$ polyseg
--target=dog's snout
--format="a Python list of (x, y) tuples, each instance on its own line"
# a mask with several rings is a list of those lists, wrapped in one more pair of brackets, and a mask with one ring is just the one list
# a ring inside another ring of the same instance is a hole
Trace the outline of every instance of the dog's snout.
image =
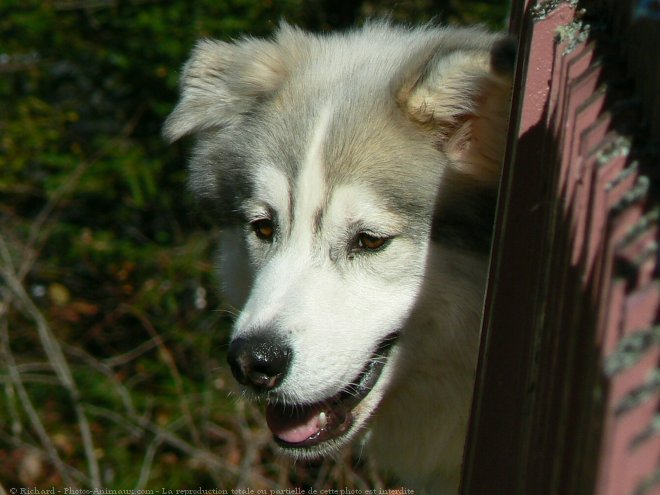
[(291, 357), (291, 349), (282, 341), (271, 335), (256, 335), (245, 338), (241, 337), (233, 340), (229, 348), (228, 361), (234, 376), (240, 384), (251, 386), (256, 389), (263, 391), (275, 388), (283, 379), (287, 371)]

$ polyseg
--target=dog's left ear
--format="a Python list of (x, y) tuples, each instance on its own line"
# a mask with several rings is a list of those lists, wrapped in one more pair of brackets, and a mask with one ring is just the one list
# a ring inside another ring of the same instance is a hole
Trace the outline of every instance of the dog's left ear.
[(444, 50), (437, 50), (398, 91), (397, 99), (412, 119), (422, 125), (431, 135), (437, 147), (443, 151), (460, 171), (483, 183), (493, 183), (497, 181), (506, 143), (506, 133), (510, 108), (511, 89), (516, 47), (514, 40), (506, 37), (495, 38), (489, 47), (470, 50), (459, 49), (448, 53)]

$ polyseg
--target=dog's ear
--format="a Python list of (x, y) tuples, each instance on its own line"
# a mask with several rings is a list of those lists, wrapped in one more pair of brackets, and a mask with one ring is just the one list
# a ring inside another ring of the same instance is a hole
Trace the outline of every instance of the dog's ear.
[(240, 121), (243, 116), (251, 110), (261, 97), (275, 90), (285, 77), (284, 67), (281, 61), (281, 52), (276, 44), (269, 41), (250, 38), (246, 38), (234, 43), (230, 43), (211, 40), (203, 40), (197, 43), (188, 62), (184, 66), (180, 83), (181, 93), (180, 101), (164, 123), (163, 134), (170, 142), (177, 140), (186, 135), (205, 130), (230, 126)]
[(492, 183), (497, 180), (506, 143), (506, 135), (510, 106), (511, 89), (516, 47), (512, 38), (496, 38), (489, 46), (471, 50), (459, 49), (454, 51), (436, 50), (400, 88), (397, 98), (412, 119), (428, 130), (437, 147), (447, 154), (458, 169), (481, 182)]

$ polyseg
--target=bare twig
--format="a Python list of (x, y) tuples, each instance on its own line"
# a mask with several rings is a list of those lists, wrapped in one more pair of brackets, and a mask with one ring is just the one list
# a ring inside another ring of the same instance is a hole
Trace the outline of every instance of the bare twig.
[(67, 353), (81, 359), (91, 368), (99, 372), (108, 378), (113, 384), (117, 393), (121, 400), (127, 412), (131, 415), (137, 414), (130, 394), (130, 393), (117, 377), (114, 371), (106, 363), (95, 358), (82, 349), (70, 345), (64, 344), (64, 348)]
[(59, 343), (52, 333), (46, 319), (32, 301), (16, 276), (9, 268), (8, 263), (0, 272), (7, 286), (14, 296), (18, 300), (26, 315), (34, 320), (40, 340), (48, 358), (58, 378), (71, 397), (78, 422), (91, 480), (94, 487), (101, 487), (100, 469), (94, 451), (94, 445), (89, 424), (83, 407), (80, 401), (80, 395)]
[(147, 485), (149, 479), (154, 457), (157, 450), (163, 442), (163, 440), (158, 434), (149, 445), (145, 453), (145, 454), (138, 481), (134, 490), (143, 490)]
[[(23, 427), (16, 403), (16, 391), (11, 376), (8, 376), (4, 387), (7, 400), (7, 404), (9, 412), (9, 416), (11, 419), (11, 430), (13, 435), (18, 435), (22, 432)], [(10, 352), (10, 348), (6, 348), (4, 340), (0, 340), (0, 356)], [(6, 322), (0, 321), (1, 325), (6, 326)], [(8, 361), (5, 362), (7, 366)]]
[[(187, 442), (170, 430), (162, 427), (145, 418), (138, 416), (127, 417), (116, 413), (105, 408), (91, 405), (87, 405), (87, 410), (91, 413), (114, 421), (123, 426), (130, 431), (143, 430), (161, 438), (163, 443), (175, 448), (192, 458), (197, 460), (211, 470), (219, 470), (236, 478), (240, 477), (240, 468), (224, 460), (208, 450), (199, 448)], [(275, 489), (282, 487), (270, 479), (264, 477), (257, 473), (253, 473), (253, 479), (267, 487)], [(174, 426), (170, 424), (170, 429)]]
[(50, 460), (60, 473), (65, 483), (71, 486), (75, 486), (74, 481), (69, 475), (67, 467), (60, 457), (40, 418), (34, 407), (30, 397), (23, 385), (21, 377), (16, 365), (10, 346), (6, 319), (0, 322), (0, 349), (6, 366), (13, 385), (18, 395), (22, 405), (30, 420), (33, 429), (39, 438)]
[[(21, 376), (23, 383), (37, 383), (45, 385), (60, 385), (59, 380), (51, 375), (39, 374), (32, 374), (24, 373), (20, 371), (20, 366), (17, 366), (18, 370)], [(6, 384), (12, 384), (10, 377), (0, 376), (0, 382), (4, 382)]]
[(171, 353), (158, 332), (149, 319), (135, 307), (125, 305), (126, 312), (136, 317), (142, 324), (145, 329), (154, 340), (159, 348), (161, 358), (168, 368), (173, 378), (177, 395), (180, 399), (180, 408), (187, 425), (189, 429), (195, 445), (201, 446), (201, 439), (199, 433), (192, 416), (189, 403), (183, 385), (183, 381)]
[(237, 418), (240, 425), (239, 431), (242, 437), (242, 442), (245, 448), (242, 458), (239, 473), (239, 477), (237, 483), (237, 487), (242, 488), (247, 488), (252, 485), (252, 479), (255, 475), (253, 467), (256, 461), (259, 457), (259, 452), (269, 440), (269, 436), (266, 436), (261, 432), (255, 434), (249, 426), (246, 415), (246, 408), (251, 407), (241, 402), (238, 408), (239, 413)]
[(110, 368), (121, 366), (134, 360), (150, 350), (158, 346), (158, 342), (156, 338), (151, 338), (127, 352), (119, 355), (108, 358), (103, 360), (103, 366)]

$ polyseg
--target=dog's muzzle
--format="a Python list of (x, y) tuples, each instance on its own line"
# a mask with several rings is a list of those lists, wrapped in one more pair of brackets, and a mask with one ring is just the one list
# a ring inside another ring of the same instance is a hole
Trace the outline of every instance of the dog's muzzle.
[[(336, 395), (312, 404), (283, 404), (276, 401), (269, 403), (266, 408), (266, 417), (268, 425), (277, 443), (287, 449), (308, 449), (343, 436), (352, 428), (354, 416), (354, 409), (369, 393), (376, 384), (384, 367), (391, 348), (400, 336), (396, 332), (384, 338), (373, 352), (358, 376)], [(237, 338), (230, 344), (228, 360), (234, 375), (239, 383), (248, 386), (261, 393), (269, 392), (280, 384), (286, 375), (292, 356), (292, 350), (284, 343), (271, 335), (255, 334), (248, 337)]]

